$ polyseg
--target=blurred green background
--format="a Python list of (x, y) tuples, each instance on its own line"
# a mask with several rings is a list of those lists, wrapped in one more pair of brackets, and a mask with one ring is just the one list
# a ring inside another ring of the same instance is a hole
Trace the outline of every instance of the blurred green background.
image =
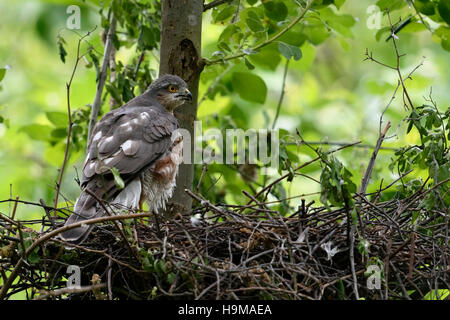
[[(55, 194), (54, 187), (64, 155), (64, 140), (50, 141), (55, 128), (63, 127), (67, 111), (65, 86), (71, 75), (79, 36), (98, 26), (88, 40), (95, 50), (102, 53), (100, 8), (94, 2), (51, 0), (0, 1), (0, 68), (8, 68), (1, 84), (0, 102), (0, 200), (18, 196), (23, 200), (38, 202), (41, 197), (50, 205)], [(290, 60), (286, 83), (286, 90), (276, 127), (295, 133), (297, 127), (306, 141), (351, 142), (361, 140), (363, 144), (374, 145), (378, 136), (379, 118), (392, 95), (397, 82), (396, 72), (369, 61), (364, 61), (366, 48), (378, 59), (390, 65), (395, 65), (396, 59), (392, 42), (386, 42), (386, 33), (377, 41), (376, 36), (378, 29), (368, 29), (368, 8), (377, 1), (347, 0), (336, 12), (347, 17), (346, 28), (335, 28), (325, 35), (315, 34), (301, 44), (303, 56), (299, 61)], [(246, 68), (243, 61), (226, 67), (216, 66), (206, 68), (201, 77), (200, 97), (204, 96), (219, 75), (222, 80), (214, 88), (218, 94), (206, 96), (201, 101), (197, 114), (205, 129), (211, 126), (215, 115), (227, 116), (241, 128), (269, 128), (274, 118), (281, 91), (285, 59), (279, 55), (275, 58), (249, 60), (257, 66), (253, 72), (264, 80), (268, 89), (264, 104), (247, 101), (225, 85), (234, 71)], [(423, 104), (432, 87), (433, 97), (442, 112), (450, 105), (450, 76), (448, 71), (450, 53), (442, 48), (441, 39), (414, 23), (398, 34), (399, 51), (408, 54), (402, 58), (402, 73), (407, 74), (423, 60), (423, 64), (406, 84), (416, 106)], [(74, 79), (71, 90), (71, 109), (85, 108), (93, 102), (96, 88), (96, 69), (85, 67), (89, 60), (82, 60)], [(419, 136), (415, 130), (405, 136), (406, 126), (402, 120), (406, 115), (399, 93), (383, 119), (392, 123), (391, 138), (383, 143), (384, 147), (395, 147), (410, 143), (417, 143)], [(215, 185), (214, 194), (222, 194), (227, 202), (241, 203), (246, 200), (239, 191), (246, 186), (246, 182), (230, 183), (226, 168), (222, 167), (220, 172), (211, 171), (203, 183), (208, 184), (224, 175)], [(80, 190), (75, 180), (83, 162), (85, 147), (73, 148), (62, 185), (62, 194), (73, 202)], [(353, 173), (355, 182), (360, 182), (371, 154), (371, 148), (353, 148), (339, 153), (339, 158)], [(208, 59), (217, 49), (217, 39), (227, 24), (213, 23), (210, 10), (203, 16), (202, 55)], [(397, 177), (387, 167), (393, 154), (392, 150), (381, 150), (369, 190), (378, 187), (380, 177), (388, 183)], [(287, 196), (320, 191), (320, 186), (311, 179), (296, 179), (286, 186)], [(76, 33), (66, 29), (67, 7), (73, 3), (81, 7), (81, 29)], [(43, 213), (40, 208), (20, 204), (16, 214), (19, 219), (40, 218)], [(315, 155), (305, 146), (292, 146), (291, 150), (298, 155), (301, 164)], [(125, 66), (132, 57), (135, 47), (121, 47), (116, 56)], [(59, 33), (64, 36), (67, 55), (65, 64), (60, 60), (57, 41)], [(146, 56), (155, 77), (158, 67), (158, 51)], [(320, 177), (320, 167), (314, 166), (305, 173), (316, 179)], [(406, 7), (391, 14), (394, 20), (412, 10)], [(10, 208), (10, 203), (0, 203), (0, 211), (6, 213)], [(418, 176), (425, 173), (417, 169), (413, 175)], [(296, 206), (300, 200), (295, 198), (290, 205)], [(387, 19), (382, 17), (382, 26), (387, 26)], [(271, 178), (276, 177), (278, 173), (273, 172)], [(104, 112), (110, 107), (105, 103)], [(82, 50), (88, 45), (83, 43)]]

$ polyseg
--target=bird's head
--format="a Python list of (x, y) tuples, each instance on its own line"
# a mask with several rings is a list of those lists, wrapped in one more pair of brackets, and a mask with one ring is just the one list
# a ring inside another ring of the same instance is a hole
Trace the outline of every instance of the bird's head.
[(154, 96), (158, 101), (167, 111), (172, 112), (176, 108), (182, 105), (186, 101), (192, 101), (192, 95), (188, 88), (188, 86), (184, 80), (179, 77), (175, 75), (171, 75), (167, 74), (160, 77), (153, 82), (148, 89), (148, 92)]

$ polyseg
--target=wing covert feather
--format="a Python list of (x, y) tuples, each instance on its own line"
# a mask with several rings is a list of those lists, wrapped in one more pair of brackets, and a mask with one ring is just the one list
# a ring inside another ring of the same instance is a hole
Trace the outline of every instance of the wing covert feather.
[(171, 135), (178, 127), (177, 120), (169, 113), (150, 107), (129, 107), (117, 109), (105, 115), (103, 119), (95, 125), (91, 140), (89, 142), (88, 152), (83, 170), (82, 186), (86, 184), (97, 175), (103, 175), (108, 174), (111, 168), (115, 167), (121, 175), (133, 175), (138, 174), (141, 170), (154, 162), (171, 147)]

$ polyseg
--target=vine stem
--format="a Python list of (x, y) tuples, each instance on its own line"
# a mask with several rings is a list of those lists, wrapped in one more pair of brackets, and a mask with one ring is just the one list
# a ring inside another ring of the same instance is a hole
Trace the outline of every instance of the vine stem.
[[(310, 0), (306, 5), (299, 13), (286, 27), (270, 38), (265, 41), (254, 47), (249, 49), (250, 52), (256, 51), (262, 48), (275, 41), (288, 31), (298, 23), (302, 19), (312, 6), (316, 0)], [(213, 60), (204, 59), (207, 66), (242, 57), (243, 57), (249, 54), (245, 52), (240, 52), (235, 54), (225, 57)]]

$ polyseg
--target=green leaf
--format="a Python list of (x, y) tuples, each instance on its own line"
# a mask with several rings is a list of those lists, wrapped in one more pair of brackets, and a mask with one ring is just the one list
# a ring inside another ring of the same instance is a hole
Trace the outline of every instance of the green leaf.
[(56, 138), (62, 138), (67, 137), (67, 129), (65, 128), (57, 128), (51, 131), (51, 137)]
[(431, 16), (435, 14), (435, 4), (430, 1), (415, 1), (415, 5), (418, 11), (428, 16)]
[(6, 72), (6, 68), (0, 68), (0, 82), (4, 79)]
[(438, 295), (437, 295), (435, 290), (432, 290), (425, 295), (423, 299), (426, 300), (445, 300), (450, 294), (450, 290), (448, 289), (438, 289)]
[(122, 98), (124, 102), (127, 102), (135, 97), (133, 93), (132, 87), (129, 80), (127, 78), (124, 82), (122, 92)]
[(123, 189), (124, 187), (124, 182), (119, 173), (118, 169), (113, 167), (110, 170), (112, 173), (114, 177), (114, 180), (116, 185), (119, 189)]
[(143, 48), (143, 49), (147, 49), (149, 50), (153, 49), (156, 45), (155, 37), (153, 32), (152, 31), (149, 27), (143, 26), (142, 29), (142, 33), (138, 41), (139, 46)]
[(229, 18), (233, 15), (235, 11), (235, 7), (233, 6), (227, 6), (219, 12), (215, 18), (214, 22), (220, 22), (225, 20)]
[(292, 58), (297, 61), (298, 59), (299, 61), (302, 57), (302, 53), (301, 49), (295, 46), (290, 45), (283, 42), (279, 42), (278, 45), (278, 49), (283, 56), (287, 59), (289, 60)]
[(391, 12), (402, 8), (406, 5), (406, 2), (402, 0), (380, 0), (375, 4), (381, 9), (379, 10), (384, 11), (387, 9)]
[(250, 17), (246, 19), (246, 23), (250, 30), (254, 32), (261, 32), (265, 30), (265, 29), (260, 20), (259, 19), (255, 19), (251, 17)]
[(441, 38), (441, 44), (444, 49), (448, 51), (450, 51), (450, 28), (445, 26), (440, 26), (439, 28), (435, 30), (435, 34), (439, 37)]
[(320, 11), (321, 18), (325, 21), (327, 25), (345, 37), (351, 38), (353, 36), (352, 32), (350, 28), (355, 25), (355, 18), (352, 16), (347, 14), (339, 15), (329, 8), (325, 8)]
[(30, 264), (36, 264), (40, 262), (40, 257), (38, 253), (38, 249), (40, 248), (36, 248), (28, 255), (28, 259), (27, 259)]
[(240, 28), (234, 24), (230, 24), (223, 30), (219, 37), (218, 42), (222, 42), (231, 43), (232, 41), (238, 44), (242, 40), (243, 36), (242, 32)]
[(54, 125), (59, 128), (62, 127), (66, 127), (68, 124), (68, 115), (62, 112), (46, 112), (46, 116), (49, 121)]
[(263, 3), (265, 10), (265, 14), (271, 19), (277, 21), (282, 21), (286, 19), (288, 12), (288, 10), (286, 6), (283, 2), (279, 1), (269, 1), (264, 3)]
[(244, 57), (244, 62), (246, 66), (249, 70), (251, 70), (255, 69), (255, 67), (248, 59)]
[(267, 91), (267, 87), (265, 83), (262, 78), (256, 75), (251, 73), (241, 72), (234, 72), (232, 76), (232, 84), (233, 88), (239, 95), (242, 99), (253, 102), (260, 103), (264, 103), (266, 99)]
[(302, 29), (303, 31), (303, 27), (299, 28), (293, 28), (288, 31), (281, 36), (278, 40), (285, 43), (299, 47), (302, 46), (307, 38), (305, 34), (303, 34)]
[(93, 51), (94, 50), (90, 50), (89, 53), (89, 57), (94, 65), (96, 70), (96, 81), (97, 83), (99, 79), (98, 79), (100, 72), (100, 63), (98, 58)]
[(450, 1), (448, 0), (440, 0), (438, 6), (438, 11), (440, 15), (445, 22), (450, 25)]
[(380, 29), (379, 29), (376, 34), (375, 37), (377, 42), (378, 41), (379, 41), (383, 35), (384, 34), (388, 32), (390, 32), (390, 27), (384, 27)]
[(109, 83), (106, 83), (105, 86), (107, 90), (113, 98), (114, 99), (119, 103), (121, 102), (121, 95), (118, 89), (113, 85)]
[(330, 36), (330, 32), (325, 26), (321, 25), (312, 26), (306, 25), (303, 30), (304, 35), (309, 39), (312, 44), (317, 46), (319, 44), (323, 42)]
[(176, 274), (175, 274), (172, 272), (167, 275), (167, 280), (169, 284), (173, 284), (176, 278)]
[(334, 0), (334, 3), (335, 5), (338, 9), (344, 4), (345, 0)]
[(402, 29), (402, 32), (418, 32), (422, 31), (427, 30), (426, 26), (424, 24), (416, 22), (411, 22), (413, 23), (410, 23)]
[(273, 43), (263, 48), (257, 53), (253, 54), (248, 57), (251, 62), (256, 64), (261, 67), (264, 68), (272, 70), (272, 71), (276, 69), (281, 60), (281, 57), (278, 49), (276, 44), (274, 43)]
[(19, 132), (23, 132), (27, 134), (31, 139), (42, 141), (49, 141), (50, 139), (50, 134), (53, 128), (47, 125), (35, 124), (31, 124), (22, 127), (17, 131)]
[(226, 42), (219, 42), (217, 45), (217, 47), (223, 51), (227, 51), (229, 52), (233, 51), (231, 49)]
[(450, 164), (448, 163), (446, 163), (438, 168), (437, 173), (437, 179), (436, 183), (439, 182), (444, 181), (450, 177)]
[(67, 53), (64, 47), (65, 42), (66, 43), (63, 37), (59, 35), (57, 40), (59, 55), (62, 62), (65, 63), (65, 58), (67, 55)]

